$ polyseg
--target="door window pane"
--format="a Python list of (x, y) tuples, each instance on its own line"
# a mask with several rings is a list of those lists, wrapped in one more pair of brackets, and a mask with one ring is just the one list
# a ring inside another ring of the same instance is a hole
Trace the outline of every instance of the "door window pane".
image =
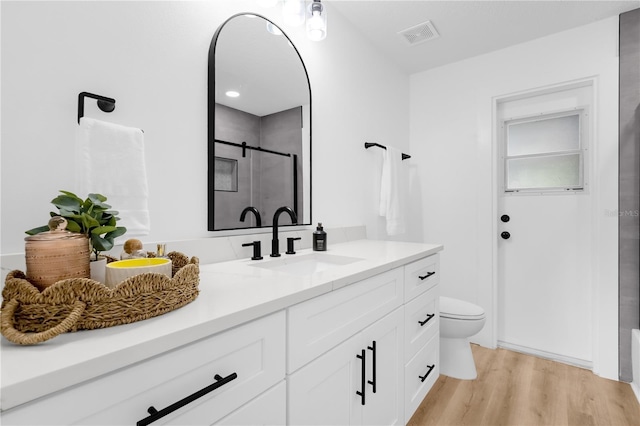
[(582, 188), (580, 172), (581, 154), (567, 154), (565, 155), (545, 156), (518, 158), (507, 160), (507, 177), (509, 190), (515, 190), (541, 188), (549, 189), (554, 188), (566, 189), (567, 188)]
[(504, 121), (504, 179), (506, 192), (525, 191), (529, 190), (533, 192), (567, 190), (565, 189), (582, 190), (584, 186), (584, 156), (586, 143), (580, 139), (585, 125), (585, 115), (583, 110), (573, 110), (569, 112), (550, 114)]
[(509, 124), (507, 129), (508, 133), (507, 140), (507, 156), (514, 156), (552, 152), (557, 152), (580, 149), (580, 131), (579, 114), (537, 120), (513, 123)]

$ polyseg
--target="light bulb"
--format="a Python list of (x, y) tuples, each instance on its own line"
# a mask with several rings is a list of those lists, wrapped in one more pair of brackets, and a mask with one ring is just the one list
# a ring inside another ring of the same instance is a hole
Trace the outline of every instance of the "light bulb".
[(322, 4), (318, 1), (315, 1), (309, 5), (307, 14), (306, 27), (307, 36), (312, 40), (317, 41), (323, 40), (326, 36), (327, 28), (327, 24), (326, 13)]

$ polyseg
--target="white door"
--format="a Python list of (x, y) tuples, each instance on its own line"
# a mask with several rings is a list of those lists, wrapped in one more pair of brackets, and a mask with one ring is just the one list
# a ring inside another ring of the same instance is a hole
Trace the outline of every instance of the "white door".
[(589, 108), (592, 90), (590, 84), (551, 92), (539, 93), (534, 96), (511, 98), (498, 103), (499, 158), (498, 229), (498, 345), (590, 368), (593, 360), (591, 228), (592, 200), (589, 189), (590, 172)]

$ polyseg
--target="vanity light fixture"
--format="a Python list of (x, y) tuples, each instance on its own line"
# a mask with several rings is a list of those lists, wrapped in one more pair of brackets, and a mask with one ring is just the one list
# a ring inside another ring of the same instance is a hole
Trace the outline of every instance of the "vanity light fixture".
[(283, 0), (282, 9), (283, 15), (283, 19), (286, 24), (292, 26), (298, 26), (304, 23), (305, 19), (305, 4), (304, 0)]
[(230, 90), (226, 92), (225, 95), (232, 98), (235, 98), (240, 96), (240, 93), (236, 91)]
[(307, 9), (306, 26), (306, 31), (308, 38), (314, 41), (318, 41), (322, 40), (326, 37), (327, 29), (327, 18), (325, 9), (320, 0), (314, 0)]

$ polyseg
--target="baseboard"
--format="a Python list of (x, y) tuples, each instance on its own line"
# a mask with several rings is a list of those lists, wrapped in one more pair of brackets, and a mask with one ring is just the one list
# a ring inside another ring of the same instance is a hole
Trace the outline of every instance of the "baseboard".
[(632, 368), (633, 380), (631, 384), (631, 387), (634, 392), (637, 399), (640, 403), (640, 330), (635, 328), (632, 332)]
[(593, 363), (590, 361), (566, 356), (544, 351), (522, 346), (500, 341), (498, 341), (498, 347), (529, 355), (562, 363), (582, 368), (590, 370), (593, 370)]

